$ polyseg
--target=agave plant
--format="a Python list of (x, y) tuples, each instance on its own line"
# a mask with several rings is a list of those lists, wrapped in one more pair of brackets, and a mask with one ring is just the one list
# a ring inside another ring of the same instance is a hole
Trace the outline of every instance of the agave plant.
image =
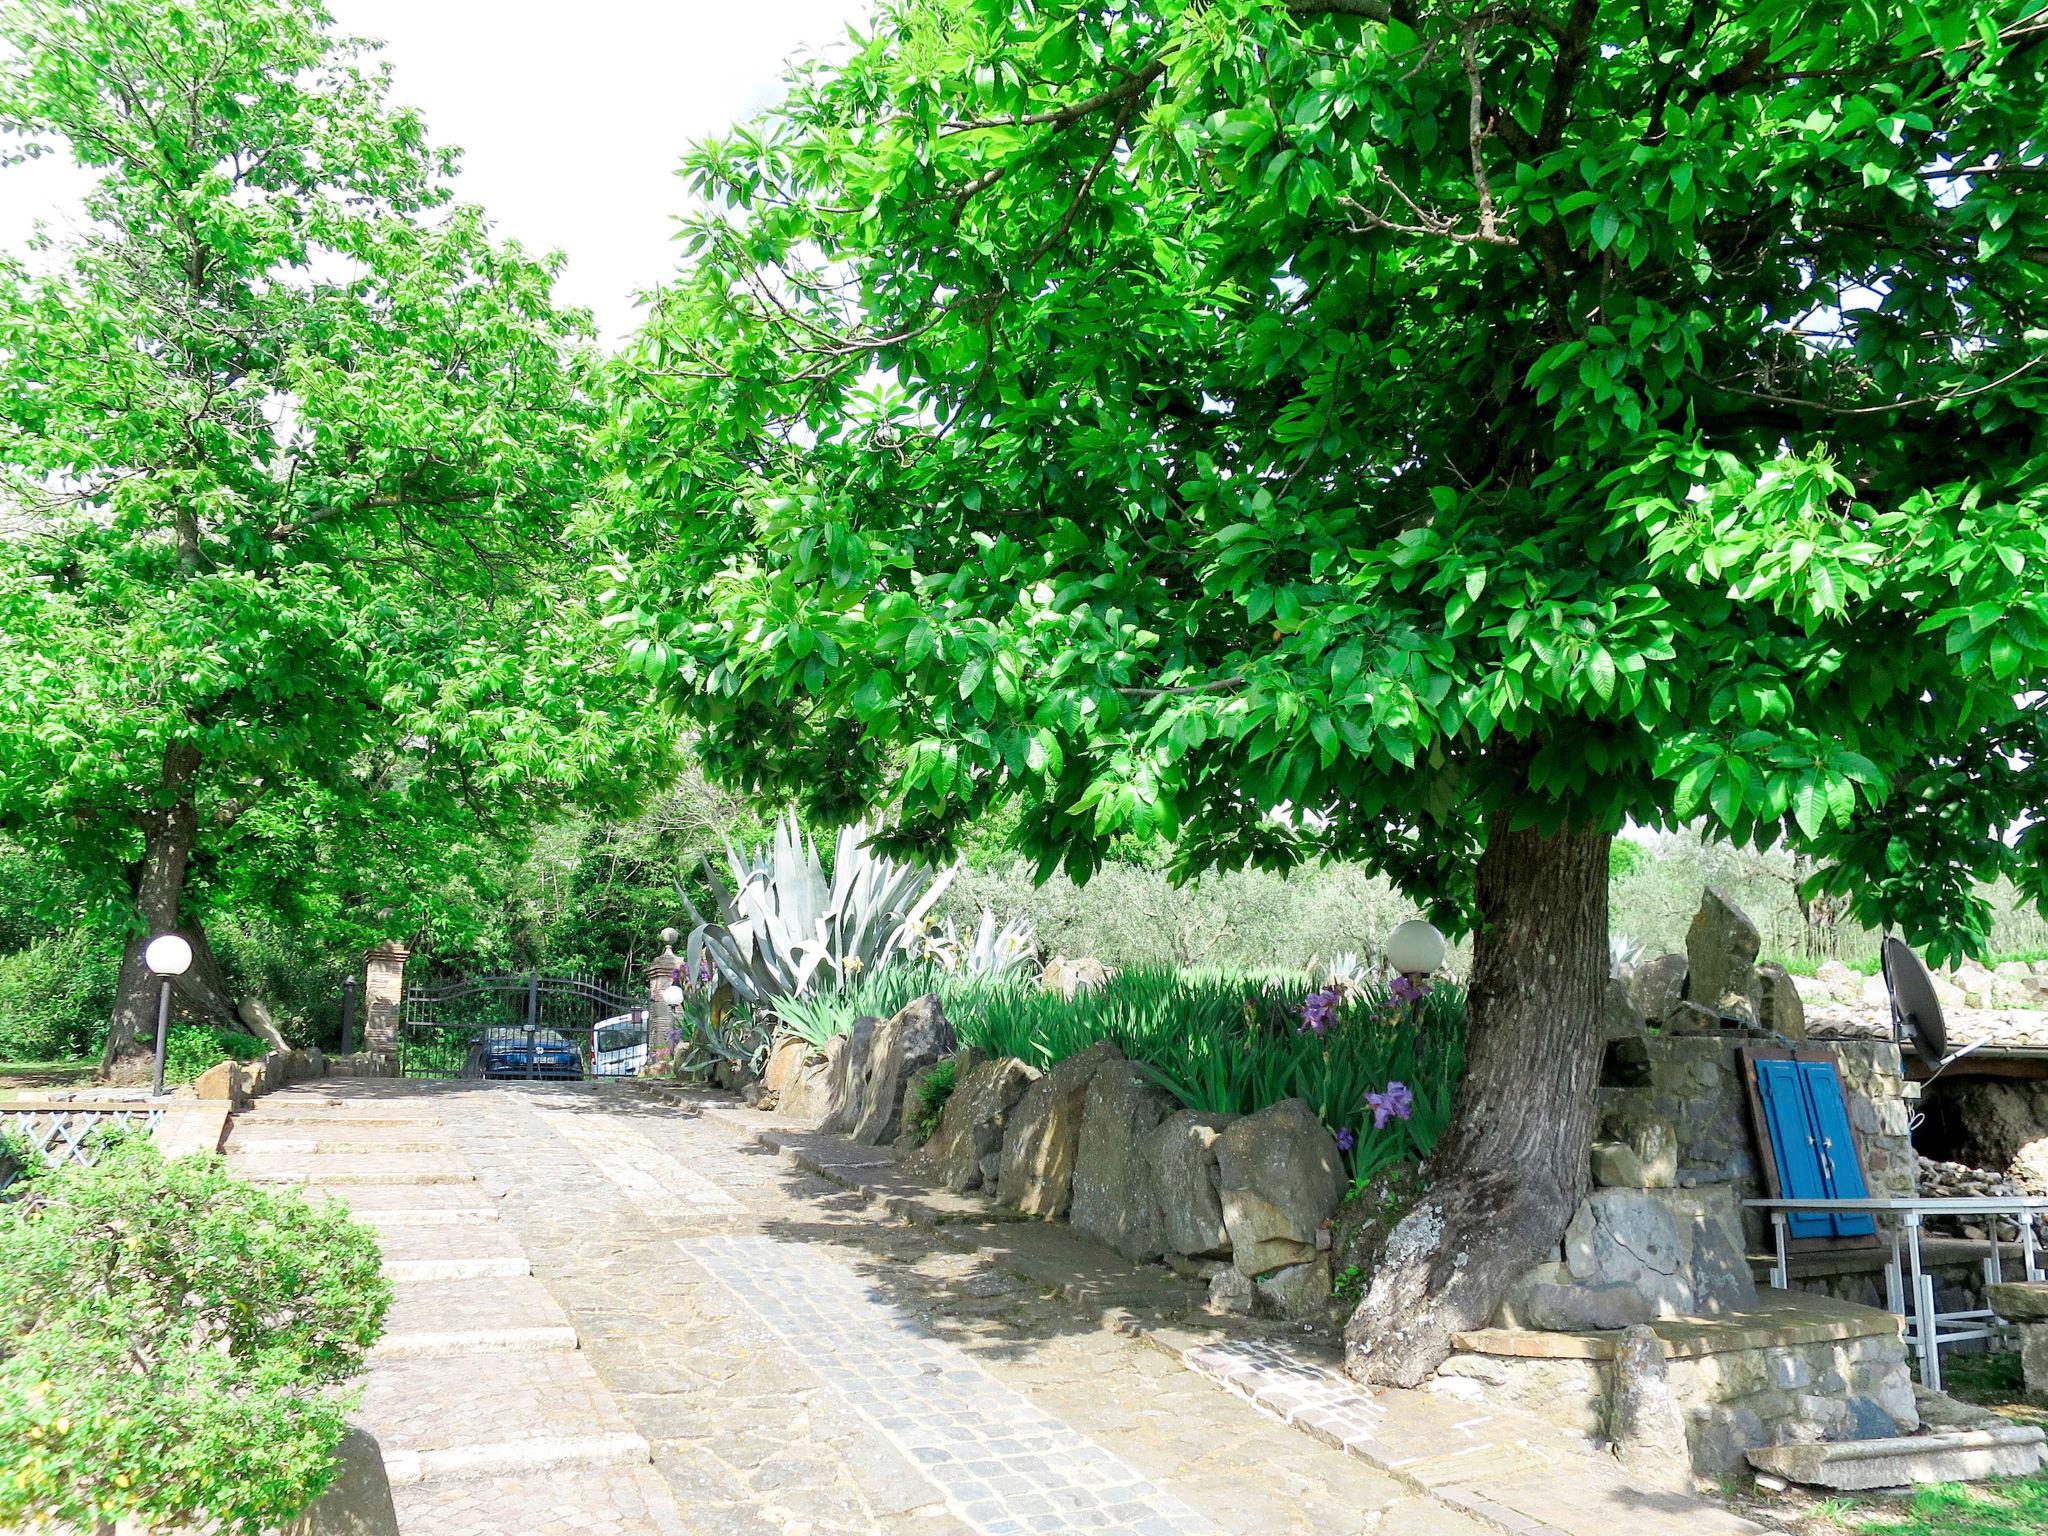
[(686, 946), (686, 963), (693, 967), (708, 957), (738, 999), (751, 1005), (843, 986), (905, 952), (954, 874), (883, 857), (868, 846), (869, 829), (864, 822), (840, 830), (828, 879), (815, 841), (804, 834), (792, 810), (779, 820), (770, 841), (751, 851), (725, 842), (730, 889), (708, 857), (704, 865), (717, 905), (717, 921), (707, 921), (683, 893), (693, 924)]
[(984, 907), (972, 939), (963, 941), (951, 917), (935, 924), (927, 923), (917, 939), (916, 958), (950, 975), (999, 976), (1031, 966), (1037, 959), (1035, 932), (1027, 919), (1013, 919), (999, 926), (992, 911)]

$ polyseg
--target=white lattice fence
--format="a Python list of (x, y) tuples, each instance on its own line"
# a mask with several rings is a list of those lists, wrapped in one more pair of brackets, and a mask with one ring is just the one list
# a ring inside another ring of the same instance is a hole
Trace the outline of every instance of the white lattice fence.
[[(94, 1132), (113, 1127), (131, 1127), (146, 1133), (154, 1132), (165, 1112), (160, 1105), (49, 1105), (15, 1106), (0, 1105), (0, 1138), (23, 1145), (46, 1160), (60, 1164), (73, 1161), (92, 1165)], [(0, 1143), (0, 1190), (19, 1176), (11, 1158), (7, 1157), (4, 1143)]]

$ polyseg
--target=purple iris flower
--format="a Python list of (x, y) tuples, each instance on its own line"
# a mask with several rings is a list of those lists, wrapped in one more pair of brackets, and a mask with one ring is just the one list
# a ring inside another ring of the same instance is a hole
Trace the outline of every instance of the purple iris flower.
[(1341, 998), (1338, 992), (1332, 988), (1310, 994), (1305, 1000), (1302, 1007), (1302, 1028), (1318, 1035), (1325, 1033), (1334, 1021)]
[(1347, 1153), (1353, 1150), (1357, 1144), (1357, 1137), (1355, 1132), (1348, 1126), (1337, 1131), (1335, 1139), (1340, 1151)]
[(1375, 1129), (1384, 1129), (1391, 1119), (1405, 1120), (1412, 1118), (1414, 1098), (1411, 1088), (1397, 1080), (1389, 1082), (1385, 1090), (1378, 1093), (1366, 1093), (1364, 1103), (1372, 1112)]

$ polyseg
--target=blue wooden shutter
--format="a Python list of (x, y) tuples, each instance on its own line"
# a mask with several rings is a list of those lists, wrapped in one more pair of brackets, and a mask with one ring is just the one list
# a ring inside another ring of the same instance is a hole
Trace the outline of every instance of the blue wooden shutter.
[[(1778, 1059), (1758, 1059), (1755, 1064), (1758, 1093), (1765, 1114), (1776, 1163), (1781, 1197), (1791, 1199), (1826, 1199), (1830, 1194), (1811, 1104), (1799, 1071), (1800, 1063)], [(1788, 1213), (1789, 1234), (1796, 1238), (1823, 1238), (1834, 1235), (1835, 1227), (1828, 1213), (1795, 1211)]]
[[(1830, 1198), (1859, 1199), (1868, 1197), (1837, 1066), (1832, 1062), (1799, 1062), (1799, 1072), (1818, 1135), (1821, 1168)], [(1833, 1219), (1835, 1235), (1846, 1237), (1871, 1236), (1877, 1231), (1873, 1215), (1858, 1213), (1836, 1213)]]

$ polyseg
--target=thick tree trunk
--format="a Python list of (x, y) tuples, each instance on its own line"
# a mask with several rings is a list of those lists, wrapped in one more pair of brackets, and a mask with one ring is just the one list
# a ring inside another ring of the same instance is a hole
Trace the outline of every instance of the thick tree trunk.
[(1509, 1284), (1555, 1249), (1587, 1187), (1601, 1044), (1601, 1001), (1608, 973), (1609, 835), (1568, 829), (1551, 836), (1512, 831), (1496, 816), (1476, 874), (1478, 917), (1470, 991), (1466, 1072), (1449, 1129), (1429, 1161), (1424, 1200), (1391, 1233), (1386, 1255), (1346, 1329), (1347, 1371), (1368, 1383), (1413, 1386), (1444, 1362), (1456, 1332), (1488, 1325)]
[(147, 969), (142, 955), (150, 938), (176, 929), (188, 865), (196, 841), (198, 821), (193, 785), (200, 759), (196, 746), (174, 741), (164, 752), (162, 803), (143, 811), (144, 856), (133, 877), (133, 896), (141, 928), (126, 945), (101, 1071), (110, 1072), (121, 1059), (153, 1049), (159, 982)]

